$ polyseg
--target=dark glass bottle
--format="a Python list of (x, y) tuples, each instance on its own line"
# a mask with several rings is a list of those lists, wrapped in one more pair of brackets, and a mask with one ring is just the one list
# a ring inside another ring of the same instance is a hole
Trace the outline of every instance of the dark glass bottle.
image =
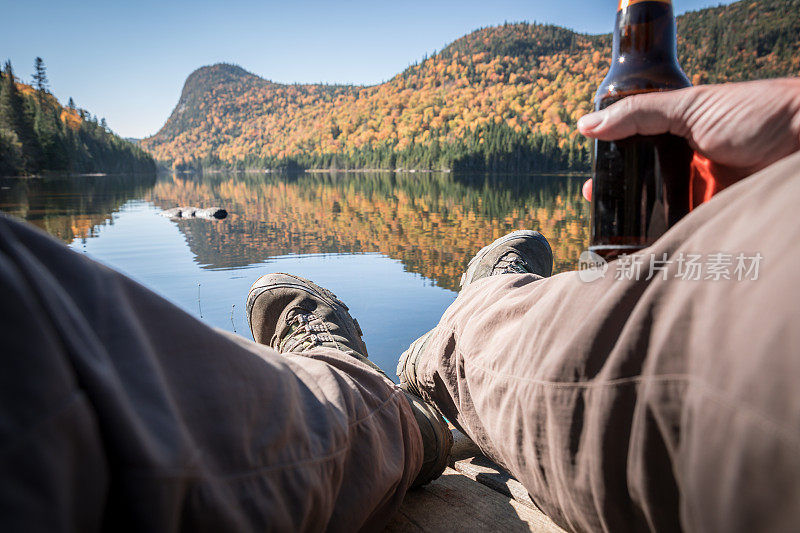
[[(595, 150), (592, 199), (592, 225), (590, 250), (610, 260), (621, 254), (633, 253), (651, 244), (689, 211), (690, 165), (694, 154), (685, 139), (669, 134), (653, 136), (635, 136), (613, 142), (595, 141)], [(639, 93), (679, 89), (692, 86), (677, 61), (675, 20), (671, 0), (620, 0), (613, 36), (613, 52), (611, 68), (596, 93), (594, 110), (600, 110), (627, 96)]]

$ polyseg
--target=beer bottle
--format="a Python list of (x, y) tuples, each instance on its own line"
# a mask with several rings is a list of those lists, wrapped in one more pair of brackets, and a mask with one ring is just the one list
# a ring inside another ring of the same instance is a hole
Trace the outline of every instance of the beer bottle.
[[(595, 151), (592, 195), (592, 225), (590, 250), (610, 260), (622, 254), (633, 253), (651, 244), (689, 211), (690, 166), (693, 154), (686, 140), (670, 134), (653, 136), (635, 136), (613, 142), (595, 141)], [(629, 95), (640, 93), (678, 89), (692, 85), (678, 64), (676, 45), (676, 27), (671, 0), (620, 0), (613, 35), (613, 53), (611, 67), (596, 93), (594, 110), (601, 110)]]

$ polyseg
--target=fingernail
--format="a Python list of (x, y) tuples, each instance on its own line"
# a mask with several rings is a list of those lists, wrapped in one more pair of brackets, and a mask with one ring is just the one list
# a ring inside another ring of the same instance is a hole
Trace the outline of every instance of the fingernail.
[(584, 116), (579, 119), (577, 125), (578, 129), (582, 131), (586, 131), (591, 130), (595, 128), (602, 122), (604, 117), (602, 113), (595, 112)]

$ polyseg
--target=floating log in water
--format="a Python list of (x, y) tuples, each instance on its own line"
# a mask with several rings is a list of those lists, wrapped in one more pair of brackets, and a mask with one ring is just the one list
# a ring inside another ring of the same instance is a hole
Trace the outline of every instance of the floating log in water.
[(220, 220), (226, 218), (228, 214), (226, 210), (220, 207), (200, 208), (187, 206), (185, 207), (176, 207), (162, 211), (161, 215), (170, 218), (198, 218), (210, 220), (215, 219)]

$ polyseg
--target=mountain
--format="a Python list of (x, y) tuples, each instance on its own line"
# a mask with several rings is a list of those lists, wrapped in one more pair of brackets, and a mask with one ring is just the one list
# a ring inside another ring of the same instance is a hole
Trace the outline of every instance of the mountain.
[[(92, 173), (113, 173), (154, 172), (156, 168), (154, 159), (144, 150), (112, 133), (106, 126), (104, 118), (100, 123), (85, 110), (75, 108), (71, 101), (69, 106), (63, 107), (54, 96), (43, 87), (37, 88), (18, 82), (9, 61), (0, 72), (0, 175), (27, 175), (45, 172)], [(45, 81), (43, 64), (40, 64), (43, 86)]]
[[(243, 167), (392, 168), (503, 170), (586, 170), (590, 163), (589, 143), (574, 130), (577, 118), (590, 110), (594, 91), (609, 67), (611, 34), (591, 36), (550, 25), (520, 23), (480, 29), (463, 37), (380, 85), (362, 86), (279, 84), (259, 77), (235, 65), (219, 64), (198, 69), (188, 77), (177, 105), (160, 132), (140, 143), (159, 160), (178, 168), (205, 166)], [(695, 84), (800, 75), (800, 0), (745, 1), (685, 14), (678, 18), (679, 52), (680, 62)]]

